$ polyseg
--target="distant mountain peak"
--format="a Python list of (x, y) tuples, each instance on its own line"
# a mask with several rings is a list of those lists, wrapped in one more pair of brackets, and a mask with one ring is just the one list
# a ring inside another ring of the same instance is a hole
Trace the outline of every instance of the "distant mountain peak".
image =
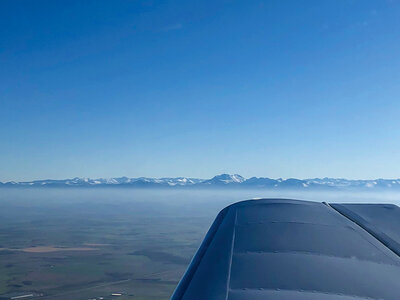
[(351, 180), (340, 178), (332, 178), (326, 177), (322, 178), (302, 179), (291, 178), (283, 179), (281, 178), (275, 179), (264, 177), (252, 177), (247, 179), (238, 174), (228, 174), (224, 173), (215, 176), (210, 179), (204, 179), (184, 177), (176, 177), (154, 178), (143, 177), (133, 178), (126, 177), (102, 178), (93, 179), (76, 177), (71, 179), (57, 180), (48, 179), (23, 182), (17, 182), (13, 181), (2, 183), (0, 181), (0, 187), (11, 187), (15, 188), (22, 187), (79, 187), (110, 186), (141, 187), (141, 188), (174, 187), (187, 187), (210, 188), (214, 187), (231, 188), (281, 189), (322, 190), (342, 189), (359, 190), (359, 189), (368, 190), (396, 189), (400, 191), (400, 179)]
[(203, 182), (203, 184), (209, 184), (207, 185), (216, 184), (225, 184), (223, 185), (230, 184), (238, 184), (243, 183), (246, 179), (240, 175), (238, 174), (232, 174), (234, 175), (226, 174), (221, 174), (216, 176), (215, 176), (212, 178)]

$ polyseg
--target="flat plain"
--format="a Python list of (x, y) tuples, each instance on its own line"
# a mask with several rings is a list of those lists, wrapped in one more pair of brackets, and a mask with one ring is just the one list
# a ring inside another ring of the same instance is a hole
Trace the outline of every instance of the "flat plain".
[(387, 196), (377, 195), (372, 196), (338, 194), (334, 196), (313, 194), (300, 195), (296, 192), (280, 192), (272, 194), (265, 191), (223, 191), (145, 190), (117, 188), (55, 189), (50, 188), (4, 189), (0, 190), (0, 299), (53, 299), (57, 300), (76, 299), (109, 299), (138, 300), (169, 299), (175, 287), (220, 209), (233, 202), (254, 197), (283, 197), (342, 202), (394, 202), (398, 195)]
[(70, 189), (59, 190), (47, 189), (3, 190), (0, 201), (0, 299), (31, 295), (26, 298), (55, 299), (92, 299), (101, 297), (111, 299), (111, 294), (123, 294), (118, 299), (168, 299), (198, 246), (214, 217), (211, 211), (201, 210), (201, 204), (196, 208), (183, 204), (189, 202), (182, 199), (178, 200), (171, 194), (165, 197), (165, 192), (153, 192), (111, 189), (105, 190)]

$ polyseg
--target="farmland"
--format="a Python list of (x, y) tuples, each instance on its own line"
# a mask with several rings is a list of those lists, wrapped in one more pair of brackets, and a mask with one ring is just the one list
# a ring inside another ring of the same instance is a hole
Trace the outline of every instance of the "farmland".
[(47, 190), (1, 191), (0, 214), (0, 299), (7, 299), (30, 294), (41, 299), (86, 299), (100, 297), (106, 298), (113, 293), (122, 293), (121, 299), (168, 299), (202, 239), (214, 216), (212, 212), (202, 211), (195, 212), (190, 206), (180, 205), (172, 199), (156, 199), (146, 192), (138, 199), (137, 192), (110, 190), (106, 191), (70, 190)]
[(113, 299), (112, 294), (123, 294), (117, 299), (136, 300), (169, 299), (175, 287), (219, 210), (232, 202), (253, 197), (285, 197), (346, 202), (390, 202), (398, 204), (398, 195), (386, 194), (351, 195), (343, 194), (300, 194), (297, 192), (235, 191), (216, 190), (212, 191), (154, 190), (124, 189), (117, 188), (103, 189), (53, 189), (30, 188), (26, 189), (0, 189), (0, 299), (9, 299), (13, 297), (28, 296), (21, 299), (53, 299), (57, 300), (76, 299)]

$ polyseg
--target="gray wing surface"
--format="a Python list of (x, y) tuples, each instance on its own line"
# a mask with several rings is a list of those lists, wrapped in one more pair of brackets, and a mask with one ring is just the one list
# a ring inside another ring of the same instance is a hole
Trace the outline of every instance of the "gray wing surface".
[[(375, 299), (400, 299), (400, 257), (396, 254), (399, 246), (400, 209), (396, 206), (376, 205), (367, 209), (362, 204), (352, 205), (331, 205), (315, 202), (281, 199), (266, 199), (243, 201), (229, 206), (220, 212), (210, 229), (170, 300), (247, 300), (276, 299), (295, 300), (312, 299), (346, 300)], [(366, 223), (370, 228), (364, 228)]]
[(391, 204), (332, 204), (332, 207), (345, 216), (363, 228), (376, 238), (379, 240), (395, 253), (400, 256), (400, 208), (395, 205)]

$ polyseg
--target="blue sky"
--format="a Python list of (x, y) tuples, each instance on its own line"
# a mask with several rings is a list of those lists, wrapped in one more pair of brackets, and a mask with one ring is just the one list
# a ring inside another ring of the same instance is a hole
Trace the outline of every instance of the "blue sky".
[(0, 2), (0, 181), (76, 177), (149, 176), (153, 177), (176, 176), (210, 177), (218, 173), (238, 173), (244, 176), (295, 177), (399, 178), (400, 172), (400, 1), (369, 0), (285, 1), (32, 1), (12, 0)]

